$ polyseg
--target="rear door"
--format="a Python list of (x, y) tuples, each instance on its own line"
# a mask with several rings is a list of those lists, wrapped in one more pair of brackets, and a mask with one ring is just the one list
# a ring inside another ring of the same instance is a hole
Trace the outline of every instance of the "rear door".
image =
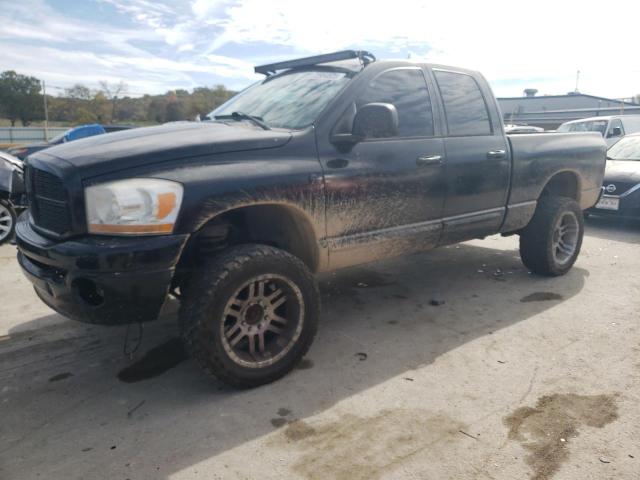
[(440, 135), (439, 125), (435, 122), (431, 98), (423, 69), (416, 66), (392, 68), (376, 74), (355, 97), (354, 112), (364, 104), (381, 102), (394, 105), (398, 113), (399, 122), (398, 135), (386, 138), (368, 138), (346, 149), (328, 143), (320, 145), (320, 158), (324, 169), (327, 206), (327, 228), (331, 265), (335, 268), (432, 247), (437, 244), (441, 231), (440, 219), (444, 200), (443, 165), (445, 160), (443, 141)]
[(447, 160), (445, 166), (446, 197), (443, 211), (444, 227), (441, 243), (451, 243), (497, 232), (503, 220), (510, 181), (511, 166), (509, 148), (503, 131), (502, 122), (488, 87), (468, 73), (434, 68), (433, 73), (440, 95), (444, 112), (446, 135), (444, 141)]

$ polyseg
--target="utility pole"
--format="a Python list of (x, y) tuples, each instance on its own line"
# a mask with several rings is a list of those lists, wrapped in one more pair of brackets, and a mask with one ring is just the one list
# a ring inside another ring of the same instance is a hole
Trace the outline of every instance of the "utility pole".
[(49, 141), (48, 124), (48, 108), (47, 104), (46, 89), (45, 82), (43, 79), (42, 83), (43, 93), (44, 105), (45, 121), (44, 125), (45, 131), (45, 141)]
[(579, 93), (578, 87), (580, 74), (580, 70), (577, 70), (576, 79), (575, 89), (575, 93)]

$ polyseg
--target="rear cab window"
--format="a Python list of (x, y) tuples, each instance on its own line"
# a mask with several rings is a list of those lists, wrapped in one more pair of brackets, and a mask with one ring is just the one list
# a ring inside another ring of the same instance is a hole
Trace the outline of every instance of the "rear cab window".
[(437, 84), (443, 101), (448, 132), (450, 136), (470, 136), (489, 135), (493, 134), (488, 108), (480, 87), (473, 77), (464, 73), (439, 70), (434, 70)]

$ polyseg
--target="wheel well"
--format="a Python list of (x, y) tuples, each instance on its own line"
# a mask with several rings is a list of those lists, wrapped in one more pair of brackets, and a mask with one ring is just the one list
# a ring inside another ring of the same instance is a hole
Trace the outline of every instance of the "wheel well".
[(250, 243), (270, 245), (286, 251), (299, 258), (313, 271), (317, 270), (319, 255), (316, 237), (311, 223), (305, 215), (294, 207), (276, 204), (266, 204), (242, 207), (224, 212), (211, 219), (193, 234), (186, 247), (177, 269), (178, 273), (193, 266), (204, 256), (214, 255), (229, 246)]
[(541, 193), (540, 197), (547, 196), (558, 196), (569, 197), (579, 202), (579, 197), (578, 178), (573, 172), (562, 172), (553, 176), (547, 183)]

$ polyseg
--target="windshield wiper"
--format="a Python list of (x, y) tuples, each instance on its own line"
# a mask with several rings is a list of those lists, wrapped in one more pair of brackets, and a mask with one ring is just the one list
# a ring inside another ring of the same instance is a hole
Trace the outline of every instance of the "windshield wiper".
[(214, 119), (221, 119), (230, 118), (238, 121), (243, 120), (248, 120), (265, 130), (271, 130), (271, 128), (263, 121), (261, 117), (250, 115), (243, 112), (236, 111), (228, 115), (218, 115), (214, 116)]

